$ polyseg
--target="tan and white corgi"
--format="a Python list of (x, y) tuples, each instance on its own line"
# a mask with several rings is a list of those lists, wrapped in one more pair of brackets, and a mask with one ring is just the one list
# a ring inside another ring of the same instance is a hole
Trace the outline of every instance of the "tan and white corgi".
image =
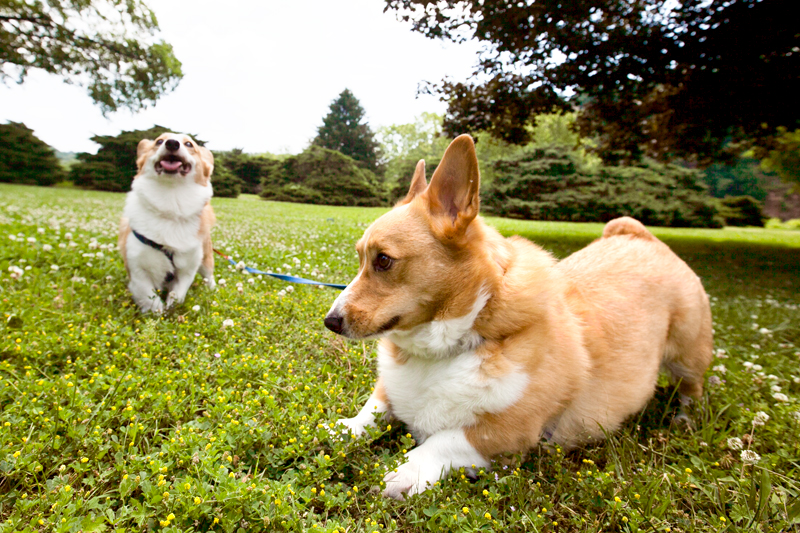
[(406, 454), (407, 462), (385, 475), (385, 496), (396, 498), (421, 492), (454, 468), (485, 468), (497, 454), (529, 450), (544, 438), (567, 449), (604, 436), (604, 431), (615, 431), (625, 419), (643, 408), (653, 394), (660, 368), (665, 368), (677, 382), (683, 400), (701, 397), (704, 373), (712, 358), (712, 323), (709, 302), (700, 280), (684, 262), (637, 221), (626, 216), (607, 223), (602, 238), (560, 262), (538, 246), (520, 237), (504, 238), (479, 218), (479, 171), (473, 140), (464, 134), (453, 141), (427, 185), (423, 160), (418, 164), (407, 197), (368, 228), (356, 245), (360, 263), (359, 274), (334, 302), (324, 322), (330, 330), (353, 339), (381, 338), (378, 349), (378, 379), (372, 395), (357, 416), (338, 422), (357, 435), (373, 424), (377, 413), (404, 422), (420, 444)]
[[(142, 139), (137, 148), (137, 173), (127, 197), (119, 232), (119, 248), (130, 278), (128, 286), (135, 302), (144, 312), (151, 311), (158, 313), (174, 304), (183, 302), (198, 270), (210, 288), (216, 287), (213, 275), (214, 260), (210, 231), (216, 219), (210, 203), (213, 192), (210, 180), (214, 166), (213, 154), (207, 148), (197, 145), (188, 135), (165, 133), (154, 140)], [(159, 292), (165, 288), (168, 292), (166, 303), (161, 300)]]

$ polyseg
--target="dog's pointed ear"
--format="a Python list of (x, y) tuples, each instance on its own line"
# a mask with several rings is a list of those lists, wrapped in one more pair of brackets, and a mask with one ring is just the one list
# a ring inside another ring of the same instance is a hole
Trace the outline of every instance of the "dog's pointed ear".
[(420, 159), (417, 164), (415, 170), (408, 193), (397, 205), (402, 205), (410, 203), (415, 197), (423, 193), (427, 187), (427, 182), (425, 172), (425, 163), (424, 159)]
[(212, 152), (208, 149), (202, 146), (198, 146), (198, 153), (203, 163), (204, 170), (203, 172), (205, 179), (210, 179), (214, 169), (214, 157)]
[(427, 197), (431, 214), (448, 219), (452, 224), (452, 228), (457, 232), (465, 230), (471, 221), (478, 215), (480, 202), (479, 198), (480, 182), (478, 162), (473, 139), (468, 135), (461, 135), (450, 144), (437, 168), (425, 193)]
[(146, 161), (148, 153), (154, 145), (155, 141), (147, 139), (143, 139), (138, 143), (137, 150), (137, 174), (141, 172), (144, 165)]

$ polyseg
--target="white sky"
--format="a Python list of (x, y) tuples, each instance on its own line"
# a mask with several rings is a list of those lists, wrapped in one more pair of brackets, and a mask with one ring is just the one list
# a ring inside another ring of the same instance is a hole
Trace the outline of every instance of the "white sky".
[(151, 0), (147, 2), (158, 17), (162, 38), (173, 45), (176, 56), (182, 62), (184, 77), (175, 91), (160, 99), (156, 106), (134, 115), (124, 110), (104, 118), (81, 87), (66, 85), (58, 77), (32, 71), (23, 85), (0, 83), (0, 121), (24, 122), (37, 136), (58, 150), (95, 152), (98, 146), (89, 140), (94, 134), (114, 135), (122, 130), (145, 129), (157, 124), (200, 135), (214, 151), (241, 148), (248, 152), (299, 152), (309, 144), (332, 102), (344, 88), (349, 88), (361, 102), (371, 127), (409, 122), (422, 111), (443, 112), (446, 105), (429, 96), (416, 97), (417, 84), (422, 80), (437, 81), (447, 76), (464, 81), (477, 61), (478, 44), (472, 42), (460, 45), (430, 40), (410, 30), (410, 25), (397, 21), (394, 12), (383, 13), (383, 0), (243, 0), (178, 2), (174, 0)]

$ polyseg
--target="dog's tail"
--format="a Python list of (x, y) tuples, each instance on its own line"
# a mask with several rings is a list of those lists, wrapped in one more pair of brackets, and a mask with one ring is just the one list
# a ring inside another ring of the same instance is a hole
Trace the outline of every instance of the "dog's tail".
[(626, 235), (630, 235), (647, 240), (657, 240), (655, 236), (647, 230), (643, 224), (637, 220), (633, 218), (625, 216), (609, 221), (604, 228), (602, 238), (608, 238), (613, 236)]

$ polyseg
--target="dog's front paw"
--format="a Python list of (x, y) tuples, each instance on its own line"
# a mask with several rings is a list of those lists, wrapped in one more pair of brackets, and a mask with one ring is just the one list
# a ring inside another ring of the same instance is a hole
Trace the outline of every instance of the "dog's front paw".
[(204, 278), (204, 281), (206, 285), (209, 290), (215, 290), (216, 286), (215, 278), (212, 276), (208, 278)]
[(162, 314), (164, 310), (164, 303), (161, 299), (157, 297), (152, 298), (148, 299), (141, 303), (140, 308), (143, 313), (151, 312), (155, 314)]
[(419, 448), (406, 454), (409, 461), (385, 475), (383, 480), (386, 486), (382, 496), (404, 501), (405, 495), (410, 496), (421, 493), (438, 481), (446, 472), (448, 466), (427, 456), (423, 453), (414, 454)]
[(356, 437), (363, 435), (366, 431), (366, 428), (375, 423), (367, 423), (362, 416), (360, 420), (358, 416), (351, 418), (337, 420), (335, 427), (330, 430), (333, 435), (338, 436), (348, 433)]

